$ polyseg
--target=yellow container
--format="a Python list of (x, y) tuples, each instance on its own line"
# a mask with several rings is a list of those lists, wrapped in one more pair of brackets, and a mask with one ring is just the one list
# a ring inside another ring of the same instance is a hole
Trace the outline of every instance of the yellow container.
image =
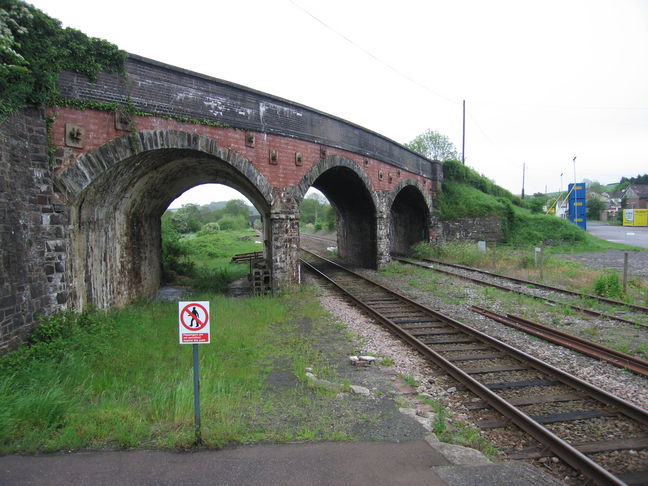
[(624, 209), (623, 212), (623, 226), (648, 226), (648, 209)]

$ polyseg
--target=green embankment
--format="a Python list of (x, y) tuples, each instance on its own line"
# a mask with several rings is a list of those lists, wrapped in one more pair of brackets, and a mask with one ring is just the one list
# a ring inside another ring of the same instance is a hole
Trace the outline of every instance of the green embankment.
[(444, 175), (443, 190), (438, 199), (441, 220), (450, 220), (467, 217), (499, 216), (503, 218), (504, 234), (504, 244), (515, 247), (527, 248), (534, 246), (544, 246), (551, 252), (593, 251), (607, 249), (624, 249), (626, 246), (608, 242), (592, 236), (571, 223), (555, 216), (542, 213), (538, 198), (521, 199), (495, 184), (459, 162), (447, 160), (444, 164)]

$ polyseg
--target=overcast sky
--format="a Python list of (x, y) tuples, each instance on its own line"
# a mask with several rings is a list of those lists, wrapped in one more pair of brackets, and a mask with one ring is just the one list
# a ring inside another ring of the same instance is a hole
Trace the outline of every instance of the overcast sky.
[(298, 102), (366, 127), (403, 144), (429, 128), (450, 137), (460, 152), (462, 140), (462, 100), (466, 99), (466, 164), (518, 195), (521, 191), (523, 162), (526, 166), (526, 194), (556, 190), (574, 180), (574, 155), (576, 178), (609, 183), (648, 171), (648, 0), (396, 0), (217, 0), (207, 1), (83, 0), (40, 0), (31, 2), (46, 13), (92, 36), (107, 39), (126, 51), (240, 84)]

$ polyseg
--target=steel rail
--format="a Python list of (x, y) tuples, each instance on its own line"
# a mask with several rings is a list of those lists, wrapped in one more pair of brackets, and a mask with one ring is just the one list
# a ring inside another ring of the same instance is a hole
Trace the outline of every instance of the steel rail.
[[(619, 317), (615, 315), (584, 308), (576, 305), (553, 300), (549, 298), (528, 293), (498, 284), (459, 274), (438, 268), (431, 267), (427, 265), (407, 259), (399, 258), (393, 258), (403, 263), (424, 268), (451, 276), (470, 281), (479, 285), (493, 287), (503, 291), (517, 293), (532, 298), (548, 302), (557, 305), (565, 305), (583, 314), (597, 317), (601, 317), (637, 326), (648, 327), (647, 325)], [(447, 265), (442, 263), (442, 265)]]
[(427, 258), (422, 258), (421, 260), (474, 272), (484, 274), (489, 276), (508, 280), (525, 285), (530, 285), (552, 291), (559, 292), (581, 298), (588, 299), (592, 299), (619, 306), (623, 306), (637, 310), (641, 312), (648, 313), (648, 307), (636, 304), (628, 303), (609, 298), (582, 293), (533, 281), (503, 275), (492, 272), (463, 265), (446, 263), (438, 260)]
[[(625, 483), (565, 441), (502, 398), (408, 332), (401, 328), (390, 319), (366, 303), (360, 298), (309, 263), (302, 259), (303, 264), (349, 296), (355, 302), (373, 316), (395, 335), (408, 343), (472, 392), (484, 400), (494, 409), (541, 443), (546, 445), (553, 453), (597, 484), (606, 485), (621, 485)], [(584, 391), (597, 400), (616, 407), (621, 412), (644, 425), (648, 425), (648, 412), (628, 402), (597, 388), (582, 380), (545, 363), (532, 356), (414, 301), (398, 292), (312, 252), (301, 250), (344, 271), (368, 282), (395, 296), (400, 300), (446, 323), (471, 335), (482, 342), (504, 351), (526, 362), (533, 368), (553, 375), (565, 384)]]
[(516, 315), (508, 313), (507, 317), (476, 306), (470, 306), (469, 309), (498, 322), (534, 335), (554, 343), (580, 352), (594, 358), (605, 360), (618, 367), (628, 369), (638, 374), (648, 376), (648, 361), (626, 354), (579, 337)]

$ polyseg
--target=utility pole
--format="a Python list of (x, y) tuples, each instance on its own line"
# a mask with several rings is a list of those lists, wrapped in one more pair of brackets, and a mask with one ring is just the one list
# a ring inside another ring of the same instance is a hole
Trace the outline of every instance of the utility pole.
[(575, 164), (576, 156), (573, 157), (574, 174), (574, 184), (578, 183), (577, 182), (576, 175), (576, 166)]
[(523, 169), (522, 186), (521, 199), (524, 199), (525, 195), (525, 163), (523, 163)]
[(465, 164), (465, 100), (463, 100), (463, 108), (462, 129), (462, 164), (466, 165)]

